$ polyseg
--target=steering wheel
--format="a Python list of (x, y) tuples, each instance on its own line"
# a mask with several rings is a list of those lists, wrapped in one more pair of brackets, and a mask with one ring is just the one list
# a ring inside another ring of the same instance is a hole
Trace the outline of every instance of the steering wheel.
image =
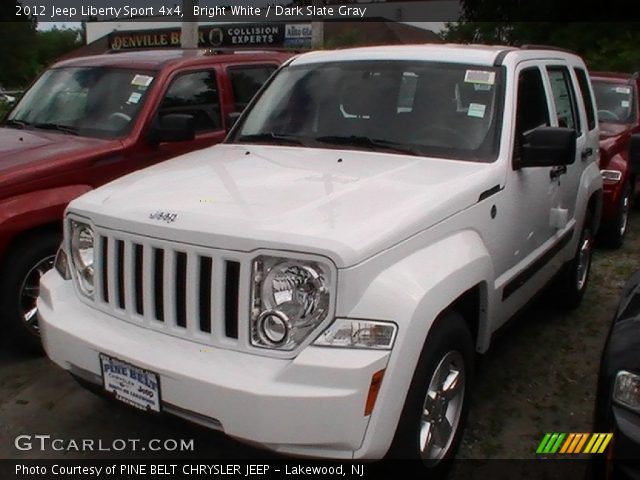
[(472, 145), (468, 136), (467, 136), (461, 131), (452, 127), (436, 124), (428, 124), (421, 128), (417, 134), (421, 137), (426, 137), (426, 140), (435, 142), (434, 145), (439, 146), (455, 148), (463, 147), (464, 148), (471, 148)]
[(120, 112), (114, 112), (108, 116), (107, 121), (111, 123), (111, 122), (116, 121), (124, 123), (127, 123), (131, 121), (131, 117), (128, 115), (124, 113)]
[(608, 120), (619, 121), (620, 119), (618, 115), (614, 112), (609, 110), (598, 110), (598, 116), (600, 117), (604, 117), (606, 118), (601, 118), (601, 120)]

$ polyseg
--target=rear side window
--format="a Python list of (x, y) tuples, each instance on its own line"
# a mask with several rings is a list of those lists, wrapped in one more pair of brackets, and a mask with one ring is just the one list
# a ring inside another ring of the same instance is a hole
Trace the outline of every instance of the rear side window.
[(554, 102), (556, 107), (558, 126), (573, 129), (579, 132), (580, 128), (579, 120), (577, 116), (577, 112), (574, 92), (568, 68), (560, 67), (550, 67), (547, 69), (552, 89)]
[(186, 73), (175, 78), (169, 87), (161, 104), (159, 115), (162, 116), (171, 113), (183, 113), (193, 115), (197, 132), (211, 131), (221, 128), (221, 120), (218, 90), (215, 72), (209, 71), (199, 71), (201, 72)]
[(591, 91), (586, 73), (583, 69), (575, 68), (574, 71), (577, 77), (580, 90), (582, 97), (586, 110), (588, 125), (588, 130), (592, 130), (595, 128), (596, 124), (594, 106), (592, 99)]
[(239, 112), (245, 109), (250, 101), (260, 88), (277, 68), (274, 66), (258, 66), (256, 67), (235, 67), (229, 70), (230, 79), (231, 81), (234, 99), (235, 110)]

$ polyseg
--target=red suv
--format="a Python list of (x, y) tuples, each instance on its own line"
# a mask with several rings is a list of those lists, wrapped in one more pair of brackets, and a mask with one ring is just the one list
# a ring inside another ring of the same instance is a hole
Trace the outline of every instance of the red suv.
[(591, 78), (597, 105), (600, 128), (600, 165), (604, 186), (604, 197), (602, 222), (599, 239), (609, 246), (616, 248), (622, 245), (627, 228), (629, 209), (634, 195), (637, 173), (629, 162), (629, 143), (631, 135), (640, 132), (640, 112), (638, 98), (640, 79), (637, 74), (591, 72)]
[(279, 66), (293, 55), (282, 52), (220, 52), (177, 50), (154, 50), (101, 55), (64, 61), (53, 66), (38, 78), (0, 125), (0, 313), (4, 331), (28, 346), (40, 348), (35, 300), (38, 294), (40, 276), (52, 266), (57, 248), (61, 240), (62, 214), (68, 202), (86, 192), (123, 175), (175, 156), (220, 142), (224, 139), (231, 124), (261, 86)]

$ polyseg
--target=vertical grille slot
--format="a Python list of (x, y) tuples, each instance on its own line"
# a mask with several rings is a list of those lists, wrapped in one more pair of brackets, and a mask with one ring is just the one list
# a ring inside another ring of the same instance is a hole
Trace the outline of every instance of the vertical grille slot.
[(199, 299), (199, 330), (206, 333), (211, 333), (211, 319), (212, 305), (211, 301), (212, 289), (212, 259), (209, 257), (200, 257), (199, 284), (199, 289), (198, 293)]
[(143, 280), (143, 246), (139, 244), (134, 244), (133, 254), (134, 256), (134, 296), (135, 310), (138, 315), (144, 315), (144, 303)]
[(238, 339), (238, 301), (239, 287), (240, 263), (233, 261), (225, 261), (225, 303), (224, 307), (225, 311), (225, 335), (230, 338)]
[(187, 284), (187, 254), (183, 252), (176, 252), (175, 277), (175, 287), (176, 323), (179, 327), (186, 328), (187, 312), (186, 290)]
[(125, 309), (125, 278), (124, 269), (125, 247), (124, 241), (116, 240), (116, 260), (117, 300), (117, 304), (120, 309)]
[(154, 266), (153, 270), (154, 310), (154, 316), (159, 321), (164, 321), (164, 279), (163, 281), (164, 273), (164, 251), (160, 249), (154, 248), (153, 251), (153, 258)]
[(125, 232), (98, 231), (96, 237), (95, 300), (98, 308), (115, 317), (139, 326), (208, 345), (233, 348), (243, 348), (246, 337), (244, 325), (244, 307), (241, 312), (240, 295), (244, 300), (244, 289), (240, 288), (240, 277), (244, 275), (244, 268), (233, 253), (200, 246), (192, 246), (160, 239), (156, 240)]
[(102, 288), (102, 299), (105, 303), (109, 303), (109, 293), (108, 282), (109, 270), (108, 266), (109, 264), (108, 245), (109, 240), (108, 237), (101, 236), (101, 248), (102, 266), (101, 264), (102, 272), (101, 278)]

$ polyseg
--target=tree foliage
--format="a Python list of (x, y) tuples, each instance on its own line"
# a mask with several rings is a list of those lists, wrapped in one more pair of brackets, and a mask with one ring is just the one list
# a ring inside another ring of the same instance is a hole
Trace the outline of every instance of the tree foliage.
[(4, 21), (8, 19), (15, 20), (16, 5), (20, 2), (2, 1), (0, 5), (0, 47), (0, 86), (9, 87), (19, 86), (30, 80), (37, 73), (37, 62), (33, 55), (32, 47), (36, 42), (36, 21), (25, 16), (23, 21)]
[(36, 19), (28, 17), (22, 17), (21, 21), (14, 21), (19, 17), (15, 17), (16, 6), (22, 2), (7, 0), (0, 0), (0, 86), (11, 89), (18, 89), (27, 86), (33, 78), (59, 57), (81, 45), (81, 37), (79, 30), (63, 29), (55, 29), (47, 31), (38, 31)]
[[(474, 18), (486, 18), (487, 11), (476, 12), (465, 7), (462, 20), (455, 24), (449, 24), (444, 36), (449, 41), (492, 44), (502, 44), (519, 46), (524, 44), (549, 45), (572, 50), (582, 55), (591, 70), (607, 70), (625, 72), (632, 72), (640, 70), (640, 23), (632, 22), (561, 22), (555, 21), (543, 22), (475, 21)], [(513, 17), (522, 18), (522, 12), (517, 15), (509, 9), (508, 13), (499, 9), (503, 18)]]

